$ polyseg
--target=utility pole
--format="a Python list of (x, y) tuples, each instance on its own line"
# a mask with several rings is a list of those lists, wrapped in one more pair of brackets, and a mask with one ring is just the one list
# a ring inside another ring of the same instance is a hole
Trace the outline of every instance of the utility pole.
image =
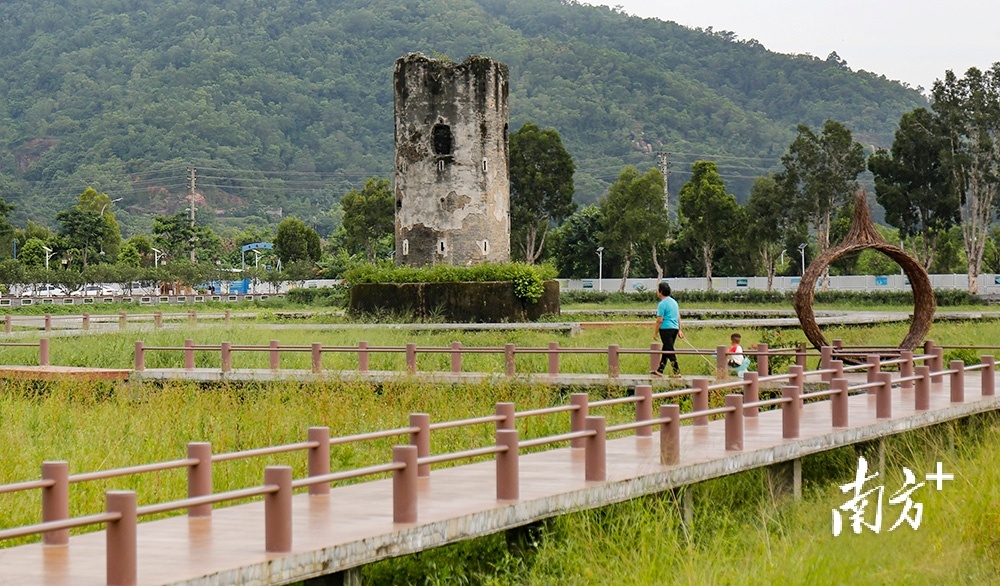
[(668, 182), (669, 172), (669, 152), (658, 152), (657, 154), (659, 163), (659, 167), (664, 179), (664, 205), (668, 218), (670, 217), (669, 196)]
[(190, 243), (191, 247), (190, 254), (190, 260), (192, 264), (196, 262), (195, 243), (195, 236), (194, 232), (195, 228), (195, 204), (196, 182), (196, 169), (192, 167), (188, 169), (189, 173), (189, 197), (190, 201), (189, 205), (191, 232)]

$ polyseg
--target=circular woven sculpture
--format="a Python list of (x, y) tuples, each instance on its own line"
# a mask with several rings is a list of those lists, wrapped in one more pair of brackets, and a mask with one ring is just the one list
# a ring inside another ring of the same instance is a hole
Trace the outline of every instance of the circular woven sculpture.
[(912, 350), (921, 343), (929, 331), (936, 308), (936, 301), (927, 271), (916, 260), (899, 247), (890, 244), (883, 239), (872, 223), (866, 196), (862, 190), (855, 197), (855, 209), (850, 229), (844, 240), (837, 246), (829, 249), (810, 264), (803, 275), (794, 299), (794, 306), (801, 326), (808, 339), (816, 349), (829, 345), (816, 322), (813, 309), (815, 285), (831, 263), (847, 254), (865, 249), (875, 249), (898, 263), (908, 278), (913, 292), (914, 310), (908, 333), (898, 347), (903, 350)]

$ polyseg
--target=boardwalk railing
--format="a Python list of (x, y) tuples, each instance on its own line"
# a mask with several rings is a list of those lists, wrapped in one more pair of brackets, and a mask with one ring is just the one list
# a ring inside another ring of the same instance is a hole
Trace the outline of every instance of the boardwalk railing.
[[(649, 370), (656, 370), (663, 351), (660, 344), (654, 343), (648, 348), (623, 348), (616, 344), (603, 348), (562, 347), (558, 342), (550, 342), (547, 347), (520, 347), (510, 343), (500, 347), (467, 347), (456, 341), (448, 347), (422, 347), (410, 342), (403, 346), (372, 346), (366, 341), (359, 342), (357, 346), (325, 346), (317, 342), (307, 345), (283, 345), (277, 340), (271, 340), (268, 345), (235, 345), (229, 342), (217, 344), (196, 344), (193, 339), (186, 339), (183, 346), (148, 346), (142, 341), (135, 341), (133, 370), (141, 373), (147, 369), (147, 356), (150, 352), (183, 353), (183, 369), (190, 371), (195, 370), (195, 352), (207, 352), (220, 355), (219, 368), (224, 374), (233, 370), (233, 354), (237, 352), (254, 353), (268, 353), (268, 369), (275, 371), (280, 370), (282, 353), (311, 353), (311, 373), (318, 374), (323, 373), (322, 354), (357, 354), (357, 372), (370, 373), (370, 359), (373, 354), (405, 354), (405, 371), (411, 374), (418, 372), (418, 355), (448, 354), (450, 358), (450, 373), (457, 374), (463, 372), (463, 357), (467, 355), (488, 354), (503, 356), (504, 374), (511, 377), (518, 375), (516, 355), (543, 355), (547, 357), (547, 374), (555, 376), (560, 374), (560, 356), (565, 355), (606, 355), (607, 375), (615, 379), (621, 375), (621, 357), (629, 355), (649, 355)], [(805, 366), (808, 353), (802, 348), (769, 349), (767, 344), (761, 344), (755, 349), (743, 353), (758, 358), (758, 372), (765, 376), (769, 373), (769, 358), (777, 356), (794, 356), (800, 366)], [(719, 355), (717, 373), (726, 374), (727, 347), (720, 347), (715, 352), (700, 350), (674, 350), (677, 355)]]
[[(52, 331), (56, 323), (60, 322), (69, 323), (75, 325), (79, 323), (79, 328), (85, 331), (90, 330), (91, 323), (113, 323), (117, 322), (119, 329), (124, 329), (131, 323), (152, 323), (155, 328), (161, 328), (164, 321), (182, 321), (186, 320), (189, 325), (196, 325), (200, 315), (194, 310), (189, 310), (185, 313), (156, 311), (151, 314), (130, 314), (126, 312), (120, 312), (116, 315), (103, 314), (93, 315), (89, 313), (60, 315), (46, 313), (42, 316), (14, 316), (10, 314), (4, 315), (4, 330), (6, 334), (11, 334), (15, 326), (22, 328), (39, 329), (39, 324), (44, 331)], [(226, 325), (230, 324), (232, 315), (231, 310), (227, 309), (221, 313), (202, 313), (200, 317), (204, 319), (222, 320)]]
[(38, 361), (39, 366), (50, 366), (50, 342), (48, 338), (42, 338), (35, 342), (0, 342), (0, 348), (14, 348), (19, 347), (38, 348), (39, 362)]
[[(0, 530), (0, 540), (41, 534), (46, 545), (69, 545), (69, 529), (99, 524), (106, 525), (107, 553), (107, 585), (135, 585), (137, 573), (137, 522), (140, 517), (185, 509), (190, 516), (212, 516), (212, 505), (252, 497), (265, 498), (264, 542), (267, 553), (290, 552), (292, 546), (291, 495), (298, 488), (315, 495), (328, 494), (332, 482), (392, 474), (393, 523), (415, 523), (418, 518), (417, 478), (431, 475), (431, 465), (494, 456), (496, 463), (496, 498), (500, 501), (517, 501), (520, 494), (518, 455), (521, 451), (565, 444), (584, 450), (586, 481), (606, 481), (606, 439), (609, 434), (632, 432), (639, 437), (648, 437), (659, 427), (661, 464), (676, 465), (682, 462), (679, 437), (681, 423), (689, 419), (694, 426), (707, 426), (711, 417), (724, 417), (726, 451), (742, 451), (744, 419), (757, 417), (760, 408), (780, 408), (783, 438), (799, 437), (799, 412), (804, 402), (831, 399), (831, 428), (848, 427), (848, 394), (862, 392), (875, 395), (876, 418), (890, 419), (892, 388), (916, 387), (913, 396), (915, 410), (928, 410), (933, 380), (948, 377), (951, 403), (965, 402), (965, 373), (982, 371), (981, 395), (994, 396), (994, 356), (983, 356), (980, 364), (966, 366), (962, 361), (952, 360), (946, 370), (935, 367), (941, 351), (931, 343), (928, 354), (901, 353), (900, 358), (848, 366), (833, 358), (821, 369), (807, 372), (801, 365), (790, 366), (788, 374), (765, 376), (749, 372), (744, 380), (713, 383), (707, 378), (694, 379), (693, 387), (654, 393), (649, 385), (638, 385), (633, 396), (590, 402), (587, 393), (574, 393), (567, 405), (517, 412), (513, 403), (498, 403), (493, 414), (470, 419), (432, 423), (429, 413), (412, 413), (406, 427), (331, 438), (327, 427), (310, 427), (305, 442), (214, 455), (208, 442), (190, 442), (184, 459), (71, 475), (67, 461), (43, 462), (41, 479), (0, 486), (0, 494), (42, 491), (41, 523)], [(188, 479), (187, 498), (139, 507), (135, 491), (108, 491), (105, 513), (69, 518), (71, 484), (185, 468)], [(212, 468), (215, 463), (305, 451), (308, 464), (308, 476), (294, 480), (291, 466), (266, 466), (261, 485), (219, 493), (212, 492)], [(393, 446), (391, 461), (362, 468), (330, 472), (330, 446), (387, 438), (408, 438), (407, 444)], [(485, 424), (495, 425), (495, 444), (457, 452), (431, 454), (431, 432)], [(568, 414), (568, 432), (521, 441), (515, 424), (518, 419)], [(636, 420), (607, 427), (605, 416), (591, 415), (592, 410), (634, 403)], [(657, 401), (673, 399), (690, 395), (692, 410), (682, 414), (678, 404), (656, 405)], [(864, 370), (869, 374), (868, 382), (850, 386), (845, 371)], [(780, 386), (781, 397), (763, 400), (758, 396), (761, 385)], [(829, 388), (805, 393), (805, 379), (829, 380)], [(726, 391), (723, 407), (710, 408), (709, 395), (714, 391)], [(881, 369), (886, 366), (898, 367), (898, 377)]]

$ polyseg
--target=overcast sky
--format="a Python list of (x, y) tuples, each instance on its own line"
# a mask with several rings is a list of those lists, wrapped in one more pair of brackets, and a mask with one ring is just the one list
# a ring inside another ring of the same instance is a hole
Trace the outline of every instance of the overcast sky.
[(674, 21), (685, 26), (733, 31), (739, 39), (756, 39), (770, 50), (782, 53), (808, 53), (825, 59), (834, 50), (854, 70), (862, 69), (927, 89), (949, 69), (961, 76), (971, 65), (985, 70), (1000, 59), (1000, 0), (835, 0), (824, 2), (813, 0), (587, 0), (592, 5), (622, 6), (628, 14)]

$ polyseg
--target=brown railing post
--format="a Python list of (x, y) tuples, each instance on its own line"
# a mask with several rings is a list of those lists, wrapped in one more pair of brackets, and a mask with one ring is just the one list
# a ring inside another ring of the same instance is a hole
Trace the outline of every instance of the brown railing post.
[(551, 376), (555, 376), (559, 374), (559, 365), (560, 361), (559, 350), (559, 342), (548, 342), (548, 374)]
[(368, 345), (368, 341), (359, 341), (359, 373), (367, 373), (369, 369), (369, 352), (367, 351)]
[(985, 355), (980, 358), (982, 362), (985, 366), (982, 370), (981, 392), (982, 396), (995, 396), (995, 357), (991, 355)]
[(661, 344), (657, 342), (650, 343), (650, 371), (656, 371), (658, 368), (661, 355), (662, 348)]
[(949, 378), (950, 388), (950, 401), (953, 403), (960, 403), (964, 402), (964, 383), (965, 365), (963, 360), (953, 360), (949, 362), (949, 368), (950, 374)]
[[(637, 422), (650, 421), (653, 419), (653, 393), (651, 385), (637, 385), (635, 388), (635, 396), (642, 399), (635, 404)], [(652, 425), (648, 425), (636, 428), (636, 435), (640, 437), (652, 437)]]
[(48, 338), (39, 338), (39, 362), (40, 366), (50, 366), (50, 343)]
[(836, 338), (832, 340), (831, 344), (836, 351), (839, 351), (843, 349), (843, 340), (838, 338)]
[(292, 543), (292, 468), (288, 466), (266, 466), (265, 471), (264, 484), (278, 487), (278, 491), (266, 494), (264, 498), (265, 518), (265, 550), (269, 553), (281, 553), (291, 551)]
[(840, 378), (845, 378), (844, 373), (844, 362), (838, 359), (832, 361), (834, 370), (833, 379)]
[(119, 520), (108, 522), (106, 528), (106, 581), (108, 586), (135, 586), (137, 582), (137, 499), (135, 491), (107, 491), (106, 496), (106, 512), (120, 514)]
[(594, 432), (594, 435), (587, 437), (585, 447), (585, 481), (606, 481), (606, 425), (604, 416), (588, 416), (586, 420), (586, 430)]
[(514, 376), (516, 372), (515, 351), (515, 345), (511, 343), (505, 343), (504, 349), (505, 375), (509, 377)]
[(231, 318), (231, 310), (227, 308), (224, 312), (224, 324), (228, 326), (229, 324), (230, 326)]
[(188, 310), (187, 314), (188, 316), (188, 323), (192, 326), (197, 325), (197, 315), (195, 310)]
[(462, 368), (463, 357), (461, 351), (462, 347), (462, 343), (458, 341), (453, 341), (451, 344), (451, 373), (462, 373)]
[(728, 451), (742, 451), (743, 447), (744, 431), (743, 396), (740, 394), (727, 394), (725, 397), (725, 406), (734, 410), (725, 413), (725, 449)]
[(669, 422), (661, 424), (660, 429), (660, 460), (662, 465), (677, 465), (680, 461), (680, 431), (681, 423), (679, 418), (680, 414), (680, 409), (679, 405), (673, 404), (660, 405), (659, 414), (659, 418), (669, 418)]
[[(900, 355), (902, 362), (900, 366), (900, 377), (904, 379), (913, 376), (914, 372), (913, 352), (910, 350), (901, 350)], [(914, 382), (911, 380), (903, 380), (900, 384), (900, 388), (903, 390), (912, 390), (914, 387)]]
[(842, 377), (831, 379), (830, 387), (836, 392), (831, 395), (832, 425), (835, 428), (843, 428), (848, 427), (849, 407), (849, 394), (848, 390), (849, 386), (848, 380)]
[[(868, 367), (866, 371), (866, 382), (871, 383), (878, 382), (878, 376), (881, 371), (881, 361), (880, 356), (873, 354), (866, 355), (866, 362)], [(867, 391), (868, 394), (876, 394), (876, 390), (870, 387)]]
[(417, 370), (416, 345), (415, 343), (406, 343), (406, 369), (409, 374), (415, 374)]
[[(578, 408), (570, 412), (570, 420), (571, 432), (575, 433), (586, 430), (586, 419), (589, 415), (589, 395), (586, 393), (572, 393), (570, 399), (570, 404)], [(586, 443), (586, 438), (575, 438), (571, 440), (571, 448), (584, 448)]]
[[(759, 373), (750, 371), (744, 372), (744, 403), (753, 403), (759, 401)], [(759, 413), (759, 407), (755, 406), (743, 408), (745, 417), (757, 417)]]
[[(692, 396), (692, 411), (699, 412), (708, 410), (709, 402), (709, 379), (703, 378), (697, 378), (693, 380), (693, 387), (698, 390)], [(698, 416), (693, 419), (693, 425), (698, 426), (708, 426), (709, 420), (707, 415)]]
[(119, 315), (119, 329), (125, 329), (127, 326), (127, 313), (125, 312), (120, 312)]
[(318, 342), (311, 343), (311, 372), (314, 374), (322, 374), (322, 344)]
[(134, 371), (141, 372), (145, 370), (144, 351), (144, 341), (136, 341), (134, 351)]
[(801, 366), (804, 370), (807, 365), (807, 351), (806, 346), (804, 342), (799, 342), (796, 348), (796, 365)]
[(728, 346), (724, 345), (718, 345), (716, 348), (716, 359), (715, 376), (718, 378), (728, 378)]
[(919, 377), (916, 382), (915, 393), (915, 410), (920, 411), (926, 411), (930, 409), (931, 370), (930, 366), (923, 364), (915, 367), (916, 375)]
[(52, 328), (52, 316), (49, 312), (44, 315), (44, 331), (49, 332)]
[(758, 343), (757, 348), (758, 374), (762, 377), (769, 376), (770, 372), (769, 361), (769, 351), (767, 343)]
[[(309, 449), (307, 458), (308, 464), (308, 476), (313, 477), (322, 476), (330, 473), (330, 432), (328, 427), (322, 426), (314, 426), (307, 429), (307, 441), (318, 445)], [(330, 491), (330, 482), (310, 485), (308, 491), (309, 495), (317, 496), (328, 495)]]
[(933, 371), (939, 374), (932, 376), (932, 383), (942, 383), (944, 375), (943, 373), (944, 369), (944, 351), (942, 346), (935, 345), (933, 351)]
[[(198, 464), (188, 467), (188, 498), (192, 498), (211, 495), (213, 491), (212, 456), (212, 448), (210, 442), (188, 442), (187, 447), (187, 458), (199, 460)], [(199, 517), (212, 516), (212, 503), (193, 506), (188, 508), (188, 516), (193, 517)]]
[[(804, 390), (805, 376), (805, 367), (799, 364), (789, 366), (790, 384), (794, 384), (797, 387), (799, 395), (803, 394)], [(801, 409), (801, 401), (799, 405)]]
[[(833, 346), (825, 345), (820, 348), (821, 354), (820, 369), (826, 371), (832, 369), (833, 351)], [(821, 376), (821, 380), (825, 383), (829, 384), (833, 377), (831, 372), (824, 372)]]
[(497, 499), (513, 501), (519, 499), (519, 447), (518, 434), (517, 430), (500, 429), (496, 430), (496, 445), (500, 447), (506, 447), (506, 451), (498, 452), (496, 456), (496, 485)]
[(82, 324), (81, 326), (83, 331), (89, 331), (90, 327), (90, 313), (82, 313)]
[(876, 389), (876, 419), (890, 419), (892, 416), (892, 397), (891, 393), (892, 385), (892, 375), (888, 372), (879, 372), (877, 382), (881, 383)]
[(12, 333), (13, 318), (11, 314), (5, 314), (5, 333), (8, 334)]
[(195, 366), (194, 348), (193, 350), (194, 343), (194, 339), (184, 339), (184, 370), (193, 370)]
[[(43, 480), (50, 480), (55, 483), (51, 486), (42, 489), (42, 521), (47, 522), (64, 520), (69, 518), (69, 478), (68, 461), (48, 461), (42, 463), (41, 474)], [(47, 532), (43, 534), (43, 541), (45, 545), (67, 545), (69, 541), (69, 529)]]
[(220, 351), (221, 357), (220, 359), (222, 372), (230, 372), (232, 368), (232, 342), (222, 342), (220, 346)]
[(781, 404), (783, 438), (790, 439), (799, 437), (799, 428), (800, 410), (798, 407), (799, 399), (797, 386), (782, 386), (782, 398), (790, 400)]
[[(418, 428), (418, 431), (410, 433), (410, 445), (417, 447), (417, 458), (424, 458), (430, 456), (430, 415), (426, 413), (414, 413), (409, 415), (409, 426), (412, 428)], [(418, 464), (418, 477), (426, 477), (430, 476), (430, 464)]]
[(275, 371), (280, 369), (280, 344), (278, 340), (269, 340), (269, 349), (268, 353), (269, 357), (269, 370)]
[(610, 378), (618, 378), (620, 375), (620, 358), (619, 353), (620, 349), (620, 345), (616, 344), (611, 344), (608, 348), (608, 374)]
[(393, 446), (393, 462), (399, 464), (404, 464), (404, 468), (393, 471), (393, 523), (417, 523), (417, 494), (418, 490), (417, 455), (417, 446)]
[(153, 315), (154, 319), (154, 329), (158, 329), (162, 328), (162, 311), (156, 310)]
[(511, 402), (498, 402), (495, 406), (495, 415), (504, 418), (496, 421), (496, 429), (516, 429), (515, 410), (515, 404)]

